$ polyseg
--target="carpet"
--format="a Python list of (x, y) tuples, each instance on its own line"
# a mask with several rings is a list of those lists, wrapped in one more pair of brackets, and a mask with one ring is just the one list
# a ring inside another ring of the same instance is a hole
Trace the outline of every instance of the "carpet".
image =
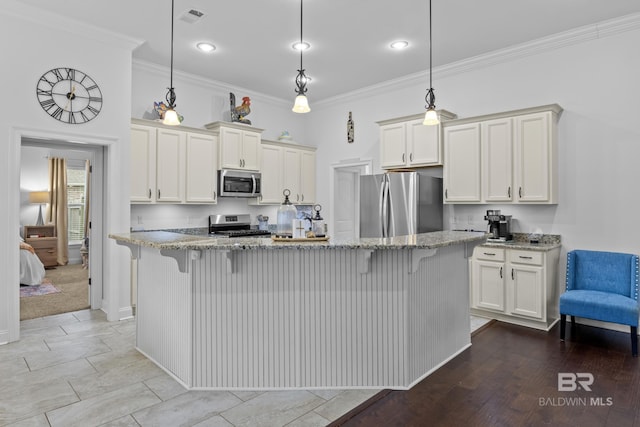
[(74, 265), (60, 266), (53, 269), (47, 269), (45, 278), (42, 283), (53, 283), (60, 292), (26, 298), (20, 298), (20, 320), (32, 319), (41, 317), (86, 309), (90, 307), (89, 302), (88, 270), (82, 268), (82, 264), (72, 264)]
[(45, 279), (41, 285), (21, 286), (20, 289), (20, 297), (29, 297), (38, 296), (56, 293), (61, 292), (53, 284), (49, 282)]

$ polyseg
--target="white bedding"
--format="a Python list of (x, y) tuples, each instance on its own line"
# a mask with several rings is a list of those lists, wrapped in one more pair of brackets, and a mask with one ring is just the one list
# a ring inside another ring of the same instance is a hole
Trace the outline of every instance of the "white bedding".
[(45, 276), (45, 268), (39, 258), (28, 250), (20, 249), (20, 284), (29, 285), (37, 285), (41, 284), (43, 279)]

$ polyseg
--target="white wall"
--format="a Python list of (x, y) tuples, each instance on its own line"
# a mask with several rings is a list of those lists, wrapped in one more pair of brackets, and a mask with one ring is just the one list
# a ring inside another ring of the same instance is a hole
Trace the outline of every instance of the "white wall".
[[(640, 31), (637, 24), (622, 28), (627, 32), (603, 31), (594, 27), (590, 39), (552, 49), (539, 49), (538, 53), (497, 61), (492, 65), (477, 59), (468, 63), (433, 71), (437, 107), (455, 112), (461, 118), (554, 103), (560, 104), (564, 109), (559, 124), (559, 204), (555, 206), (471, 205), (456, 205), (445, 210), (446, 220), (453, 219), (454, 226), (487, 229), (483, 219), (486, 209), (498, 208), (514, 217), (515, 231), (527, 232), (540, 227), (543, 232), (562, 234), (563, 251), (579, 248), (640, 253), (640, 232), (636, 225), (636, 214), (640, 209), (638, 185), (640, 181), (640, 128), (636, 125), (640, 114), (636, 94), (640, 93), (640, 56), (635, 53), (640, 42)], [(426, 74), (423, 79), (410, 79), (353, 94), (316, 106), (308, 126), (309, 143), (318, 146), (318, 183), (328, 178), (331, 164), (347, 158), (373, 157), (374, 169), (379, 171), (379, 135), (375, 121), (424, 111), (424, 97), (428, 80)], [(353, 112), (355, 124), (355, 143), (346, 143), (346, 121), (349, 110)], [(325, 186), (317, 186), (319, 203), (329, 207), (329, 189)]]
[[(66, 18), (36, 10), (13, 0), (5, 0), (0, 14), (0, 50), (3, 56), (3, 93), (8, 102), (0, 102), (0, 136), (5, 148), (4, 155), (0, 157), (0, 199), (7, 204), (0, 212), (0, 265), (5, 280), (0, 284), (0, 343), (16, 340), (19, 336), (19, 301), (18, 296), (19, 270), (18, 237), (20, 198), (20, 144), (23, 137), (45, 138), (107, 146), (106, 194), (104, 202), (106, 213), (103, 229), (105, 237), (103, 250), (104, 272), (104, 307), (110, 320), (116, 320), (131, 313), (128, 289), (129, 285), (129, 254), (127, 249), (106, 238), (106, 234), (129, 229), (128, 185), (131, 66), (131, 51), (136, 45), (134, 41), (87, 27), (82, 22), (70, 22)], [(58, 122), (45, 113), (37, 102), (36, 85), (40, 76), (50, 69), (63, 66), (76, 68), (87, 73), (101, 86), (104, 99), (104, 106), (99, 116), (90, 122), (79, 125), (71, 125)]]

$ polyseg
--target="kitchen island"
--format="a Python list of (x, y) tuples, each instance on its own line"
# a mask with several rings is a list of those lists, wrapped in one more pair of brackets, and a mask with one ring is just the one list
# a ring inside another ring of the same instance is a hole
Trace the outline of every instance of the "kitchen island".
[(380, 239), (371, 238), (340, 242), (275, 242), (268, 238), (217, 238), (160, 231), (109, 235), (120, 244), (128, 246), (137, 260), (137, 348), (189, 389), (387, 388), (407, 389), (470, 346), (468, 260), (475, 246), (485, 241), (485, 233), (447, 231)]

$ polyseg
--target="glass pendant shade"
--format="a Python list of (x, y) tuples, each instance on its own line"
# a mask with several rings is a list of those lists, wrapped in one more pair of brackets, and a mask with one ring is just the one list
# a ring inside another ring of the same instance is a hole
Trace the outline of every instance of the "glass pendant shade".
[(298, 113), (307, 113), (311, 111), (311, 110), (308, 103), (307, 97), (304, 95), (300, 95), (296, 96), (294, 105), (292, 109), (293, 112)]
[(438, 115), (435, 109), (434, 108), (431, 108), (427, 109), (423, 123), (423, 125), (437, 125), (440, 123), (439, 120)]
[(180, 125), (180, 121), (178, 117), (178, 115), (174, 109), (167, 109), (165, 112), (163, 122), (161, 122), (165, 125), (168, 125), (173, 126)]

